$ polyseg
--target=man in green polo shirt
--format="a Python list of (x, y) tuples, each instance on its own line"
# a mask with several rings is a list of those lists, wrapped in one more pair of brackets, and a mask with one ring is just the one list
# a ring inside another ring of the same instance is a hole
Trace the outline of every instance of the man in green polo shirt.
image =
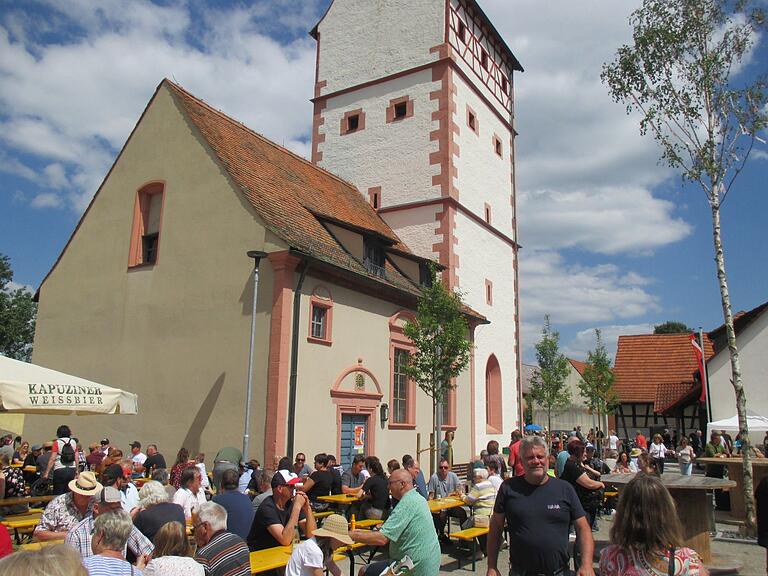
[(352, 540), (373, 546), (389, 546), (389, 560), (371, 563), (359, 571), (359, 576), (379, 576), (385, 568), (395, 560), (400, 560), (407, 555), (414, 562), (413, 576), (434, 576), (439, 573), (441, 552), (430, 511), (426, 501), (414, 489), (411, 475), (407, 470), (399, 469), (392, 473), (388, 481), (390, 494), (399, 502), (379, 531), (365, 530), (354, 530), (349, 533)]

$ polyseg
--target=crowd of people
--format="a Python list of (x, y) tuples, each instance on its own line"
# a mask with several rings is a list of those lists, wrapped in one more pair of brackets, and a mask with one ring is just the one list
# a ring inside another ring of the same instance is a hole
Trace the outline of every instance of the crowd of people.
[[(0, 493), (6, 498), (25, 494), (33, 486), (49, 486), (55, 497), (48, 503), (34, 531), (35, 540), (63, 542), (36, 552), (16, 552), (0, 562), (0, 573), (28, 575), (30, 562), (46, 563), (56, 557), (63, 567), (78, 557), (80, 566), (67, 574), (187, 574), (226, 575), (250, 574), (250, 552), (294, 544), (286, 575), (342, 573), (333, 560), (334, 549), (359, 542), (385, 551), (384, 558), (361, 568), (359, 576), (378, 576), (393, 562), (409, 558), (414, 576), (438, 574), (442, 547), (450, 545), (444, 529), (451, 520), (462, 528), (488, 528), (487, 536), (481, 536), (478, 557), (488, 556), (488, 576), (495, 576), (502, 543), (510, 549), (510, 576), (569, 574), (569, 532), (575, 530), (574, 566), (579, 576), (593, 575), (593, 532), (604, 501), (602, 475), (611, 471), (602, 457), (617, 457), (614, 472), (640, 472), (621, 493), (611, 530), (611, 545), (601, 553), (599, 567), (602, 575), (655, 576), (674, 566), (675, 574), (693, 576), (707, 574), (696, 552), (682, 546), (681, 532), (671, 497), (657, 477), (663, 470), (658, 461), (670, 456), (662, 435), (654, 436), (650, 447), (640, 433), (629, 450), (609, 431), (602, 451), (575, 430), (566, 438), (513, 431), (506, 458), (494, 440), (470, 463), (466, 477), (460, 478), (452, 469), (452, 432), (445, 433), (438, 470), (426, 479), (417, 460), (409, 455), (383, 463), (375, 456), (355, 455), (345, 469), (332, 454), (317, 453), (309, 464), (303, 452), (265, 468), (257, 460), (244, 461), (238, 448), (224, 447), (214, 457), (210, 480), (203, 453), (193, 457), (182, 447), (170, 466), (155, 444), (130, 443), (126, 456), (106, 438), (89, 446), (87, 456), (67, 425), (59, 427), (55, 440), (40, 446), (21, 441), (9, 456), (5, 437), (0, 448)], [(728, 442), (716, 431), (702, 452), (714, 456), (727, 454)], [(683, 438), (674, 454), (692, 464), (697, 456), (693, 442)], [(429, 499), (458, 498), (465, 504), (430, 513)], [(321, 496), (349, 494), (350, 506), (332, 511)], [(356, 529), (354, 519), (380, 521), (379, 529)], [(194, 546), (190, 544), (187, 529), (193, 530)], [(327, 516), (320, 527), (315, 515)], [(11, 462), (23, 464), (24, 468), (10, 467)]]

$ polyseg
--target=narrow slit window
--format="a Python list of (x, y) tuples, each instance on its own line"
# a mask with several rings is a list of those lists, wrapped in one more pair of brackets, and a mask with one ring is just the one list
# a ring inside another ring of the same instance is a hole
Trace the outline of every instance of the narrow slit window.
[(458, 25), (458, 29), (457, 34), (459, 39), (462, 43), (466, 43), (466, 27), (463, 21), (459, 20)]
[(378, 192), (374, 192), (371, 197), (372, 205), (373, 209), (378, 209), (379, 207), (379, 194)]
[(508, 94), (508, 88), (509, 88), (508, 84), (508, 80), (506, 76), (502, 75), (501, 80), (501, 86), (503, 94)]
[(503, 148), (501, 140), (497, 138), (494, 138), (494, 148), (495, 152), (499, 157), (503, 156)]
[(491, 208), (487, 203), (485, 206), (485, 220), (487, 224), (491, 224)]
[(483, 68), (483, 69), (488, 70), (489, 68), (489, 60), (487, 52), (483, 49), (481, 49), (481, 64)]
[(475, 114), (473, 112), (469, 112), (468, 115), (468, 126), (474, 131), (476, 131), (476, 125), (477, 123)]

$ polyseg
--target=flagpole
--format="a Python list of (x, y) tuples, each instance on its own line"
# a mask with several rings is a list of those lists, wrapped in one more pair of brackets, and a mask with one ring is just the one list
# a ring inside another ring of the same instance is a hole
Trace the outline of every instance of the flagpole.
[(701, 375), (702, 381), (706, 391), (706, 399), (707, 423), (712, 422), (711, 396), (710, 394), (709, 381), (707, 371), (707, 362), (703, 336), (703, 331), (701, 327), (699, 327), (698, 338), (702, 353), (702, 358), (701, 365), (702, 363)]

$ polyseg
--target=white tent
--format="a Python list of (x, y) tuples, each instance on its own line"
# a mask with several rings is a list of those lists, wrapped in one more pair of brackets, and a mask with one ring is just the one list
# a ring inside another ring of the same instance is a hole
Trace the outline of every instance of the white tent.
[[(764, 434), (768, 429), (768, 418), (759, 415), (747, 410), (747, 424), (750, 435), (751, 442), (754, 444), (757, 438), (756, 433)], [(712, 430), (724, 430), (729, 433), (731, 433), (735, 436), (739, 431), (738, 415), (734, 415), (733, 417), (713, 422), (708, 423), (707, 428), (707, 438), (710, 438)]]
[(54, 370), (0, 356), (0, 411), (22, 413), (117, 414), (136, 414), (138, 410), (138, 402), (137, 395)]

